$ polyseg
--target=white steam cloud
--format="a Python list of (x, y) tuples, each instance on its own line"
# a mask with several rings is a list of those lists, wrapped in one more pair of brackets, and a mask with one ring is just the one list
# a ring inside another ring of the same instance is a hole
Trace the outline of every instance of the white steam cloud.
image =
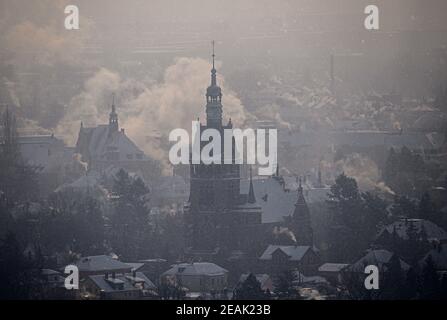
[[(176, 59), (174, 63), (165, 70), (162, 82), (155, 84), (129, 79), (123, 79), (118, 73), (102, 68), (86, 81), (82, 92), (71, 100), (66, 114), (55, 130), (56, 134), (62, 136), (68, 144), (74, 144), (79, 130), (80, 121), (83, 121), (85, 126), (92, 126), (107, 122), (113, 92), (116, 96), (116, 105), (120, 123), (131, 139), (150, 156), (166, 165), (168, 158), (168, 136), (170, 131), (176, 128), (183, 128), (190, 131), (192, 121), (199, 117), (204, 120), (205, 102), (205, 91), (210, 82), (210, 71), (211, 67), (208, 61), (200, 58), (183, 58)], [(229, 117), (237, 127), (244, 124), (248, 116), (244, 108), (234, 92), (225, 87), (225, 81), (220, 74), (217, 79), (223, 91), (223, 101), (225, 122)]]

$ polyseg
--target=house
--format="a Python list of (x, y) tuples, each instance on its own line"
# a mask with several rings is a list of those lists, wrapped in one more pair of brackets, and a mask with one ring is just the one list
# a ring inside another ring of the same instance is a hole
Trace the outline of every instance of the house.
[(400, 266), (402, 270), (406, 271), (410, 269), (410, 265), (409, 265), (398, 256), (394, 253), (387, 250), (381, 249), (374, 250), (369, 250), (366, 255), (365, 255), (352, 264), (343, 269), (343, 272), (360, 273), (364, 274), (365, 267), (369, 265), (373, 265), (377, 266), (379, 270), (386, 272), (389, 266), (393, 259), (399, 259)]
[(386, 244), (394, 237), (404, 241), (409, 240), (409, 231), (413, 230), (415, 234), (431, 242), (434, 241), (443, 241), (447, 240), (447, 232), (440, 227), (430, 221), (422, 219), (410, 219), (404, 218), (395, 222), (384, 227), (379, 233), (376, 239), (376, 243), (382, 244)]
[(311, 246), (295, 246), (273, 245), (269, 245), (260, 257), (259, 260), (264, 264), (264, 268), (268, 271), (278, 274), (286, 270), (297, 269), (306, 274), (311, 274), (315, 273), (320, 262), (320, 257), (317, 249)]
[(38, 171), (48, 170), (51, 164), (58, 159), (63, 159), (65, 156), (66, 148), (63, 141), (51, 135), (36, 135), (32, 136), (21, 136), (17, 138), (17, 141), (20, 153), (26, 164), (38, 169)]
[(213, 263), (207, 262), (196, 262), (192, 263), (183, 263), (174, 265), (160, 276), (167, 281), (188, 289), (191, 292), (195, 292), (208, 293), (212, 292), (216, 293), (223, 292), (227, 287), (227, 283), (228, 271), (225, 269)]
[(38, 174), (39, 186), (39, 194), (45, 195), (53, 190), (61, 183), (67, 175), (74, 174), (79, 174), (83, 170), (69, 165), (73, 163), (73, 150), (65, 146), (64, 142), (53, 135), (34, 135), (32, 136), (21, 136), (17, 138), (18, 149), (25, 164), (30, 167)]
[(349, 264), (339, 263), (323, 263), (318, 269), (318, 274), (334, 284), (340, 283), (342, 282), (342, 278), (343, 270), (349, 266)]
[(87, 276), (82, 285), (82, 298), (87, 299), (123, 300), (150, 299), (157, 297), (156, 286), (141, 272), (134, 271), (131, 273), (117, 274), (113, 273), (111, 274), (107, 273), (103, 275), (101, 274)]
[(132, 270), (132, 266), (122, 262), (107, 255), (99, 255), (95, 256), (91, 256), (83, 257), (74, 264), (78, 267), (81, 279), (87, 276), (92, 275), (118, 274), (130, 273)]

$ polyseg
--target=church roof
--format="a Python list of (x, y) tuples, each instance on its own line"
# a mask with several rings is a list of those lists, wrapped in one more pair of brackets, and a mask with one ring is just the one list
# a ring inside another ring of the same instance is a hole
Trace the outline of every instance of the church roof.
[[(111, 131), (109, 125), (101, 125), (91, 128), (81, 128), (80, 137), (77, 144), (77, 149), (81, 148), (81, 144), (86, 142), (89, 154), (91, 160), (102, 161), (108, 160), (106, 154), (112, 152), (118, 154), (118, 158), (114, 158), (114, 161), (142, 161), (147, 160), (147, 157), (142, 150), (137, 147), (134, 142), (127, 137), (123, 130), (119, 131)], [(82, 139), (86, 139), (86, 141), (82, 141)]]
[[(262, 208), (262, 223), (275, 223), (284, 221), (284, 217), (289, 216), (294, 212), (297, 195), (293, 190), (285, 191), (283, 187), (275, 177), (264, 177), (262, 178), (253, 178), (253, 187), (254, 195), (256, 200), (255, 205)], [(304, 197), (308, 205), (312, 203), (324, 201), (327, 199), (327, 192), (330, 190), (326, 188), (313, 188), (304, 190)], [(249, 194), (249, 180), (241, 180), (241, 193)]]

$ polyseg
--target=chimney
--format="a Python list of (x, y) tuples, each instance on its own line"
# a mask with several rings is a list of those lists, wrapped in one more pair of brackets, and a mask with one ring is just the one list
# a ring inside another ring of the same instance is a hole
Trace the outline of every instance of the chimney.
[(132, 277), (135, 278), (136, 278), (136, 272), (134, 269), (132, 272)]
[(115, 272), (112, 272), (112, 277), (114, 280), (116, 276)]
[(108, 279), (109, 275), (108, 273), (105, 273), (105, 279)]

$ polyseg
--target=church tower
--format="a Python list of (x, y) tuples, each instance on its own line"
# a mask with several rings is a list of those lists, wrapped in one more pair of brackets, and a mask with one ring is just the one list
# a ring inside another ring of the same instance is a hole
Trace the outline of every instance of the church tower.
[(213, 47), (212, 60), (212, 64), (213, 66), (211, 72), (211, 83), (207, 90), (206, 95), (206, 99), (207, 103), (206, 106), (207, 126), (213, 128), (220, 128), (222, 125), (222, 95), (221, 88), (217, 84), (215, 64), (214, 41), (212, 43)]
[[(240, 165), (235, 163), (235, 144), (233, 140), (231, 155), (225, 155), (224, 140), (224, 130), (231, 130), (233, 126), (231, 120), (224, 126), (223, 122), (222, 92), (217, 82), (215, 63), (214, 42), (213, 43), (211, 82), (206, 91), (206, 125), (200, 125), (201, 132), (209, 128), (219, 131), (222, 140), (221, 163), (203, 164), (190, 164), (190, 195), (189, 200), (185, 207), (185, 215), (187, 254), (194, 258), (207, 259), (213, 259), (217, 253), (228, 252), (241, 249), (247, 244), (247, 236), (252, 236), (256, 233), (248, 231), (250, 227), (261, 224), (261, 210), (255, 203), (253, 185), (251, 184), (249, 194), (240, 194)], [(200, 151), (209, 142), (201, 141)], [(224, 163), (225, 158), (232, 159), (232, 164)]]
[(303, 190), (300, 177), (297, 193), (297, 200), (295, 204), (295, 208), (290, 220), (290, 228), (294, 234), (296, 239), (297, 245), (306, 245), (313, 246), (313, 230), (311, 224), (310, 212), (303, 194)]

